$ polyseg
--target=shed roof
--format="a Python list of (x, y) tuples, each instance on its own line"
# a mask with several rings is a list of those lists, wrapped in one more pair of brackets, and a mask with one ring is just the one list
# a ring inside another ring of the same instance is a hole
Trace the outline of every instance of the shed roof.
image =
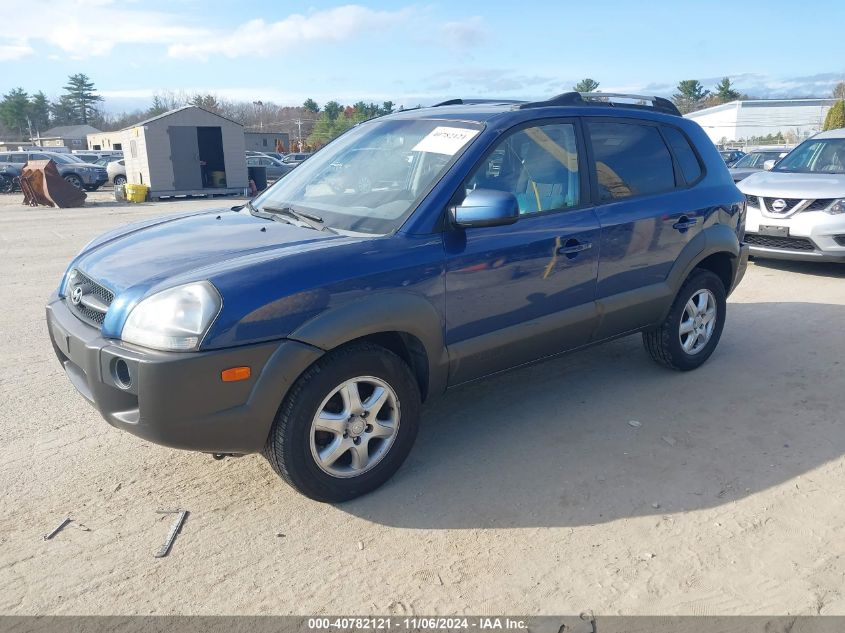
[(170, 116), (176, 113), (188, 110), (195, 110), (207, 113), (239, 126), (244, 127), (240, 123), (216, 113), (194, 105), (186, 105), (149, 118), (124, 128), (125, 131), (139, 126), (143, 126), (148, 124)]

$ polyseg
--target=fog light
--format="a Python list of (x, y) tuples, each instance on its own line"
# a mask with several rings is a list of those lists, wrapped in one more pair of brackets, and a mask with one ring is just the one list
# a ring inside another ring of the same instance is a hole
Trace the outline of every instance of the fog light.
[(127, 362), (123, 359), (118, 358), (113, 362), (112, 369), (112, 373), (115, 383), (120, 387), (127, 390), (131, 385), (132, 379)]

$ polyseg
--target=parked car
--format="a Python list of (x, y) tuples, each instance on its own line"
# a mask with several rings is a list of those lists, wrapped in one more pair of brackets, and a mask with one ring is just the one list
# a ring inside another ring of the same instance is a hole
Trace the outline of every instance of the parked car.
[(269, 156), (264, 155), (260, 156), (246, 156), (247, 167), (254, 167), (258, 166), (266, 168), (268, 180), (276, 180), (282, 177), (286, 172), (284, 165), (279, 161)]
[(106, 168), (109, 182), (116, 186), (125, 185), (127, 182), (127, 176), (126, 174), (125, 159), (113, 161), (108, 162)]
[[(89, 243), (71, 262), (46, 310), (55, 353), (74, 386), (116, 427), (156, 443), (223, 456), (262, 452), (279, 475), (309, 498), (340, 502), (371, 491), (390, 478), (409, 454), (419, 426), (422, 403), (451, 388), (503, 370), (632, 333), (641, 333), (647, 353), (662, 366), (684, 371), (700, 367), (715, 350), (725, 322), (727, 297), (744, 275), (748, 250), (743, 244), (744, 200), (707, 135), (665, 99), (638, 97), (636, 106), (602, 93), (600, 102), (571, 92), (544, 102), (498, 103), (463, 101), (388, 115), (356, 126), (246, 205), (148, 220), (111, 231)], [(410, 158), (410, 176), (376, 191), (338, 190), (330, 186), (338, 159), (359, 148), (381, 148), (383, 158), (368, 157), (374, 178)]]
[(111, 151), (89, 150), (80, 150), (72, 153), (71, 156), (83, 162), (94, 163), (98, 163), (101, 159), (118, 160), (123, 158), (123, 152), (110, 150)]
[(0, 152), (0, 162), (10, 162), (23, 165), (32, 160), (53, 160), (56, 164), (59, 173), (64, 179), (78, 188), (90, 191), (95, 191), (109, 179), (105, 168), (75, 159), (72, 154), (41, 151), (17, 151), (15, 152)]
[(740, 150), (723, 150), (719, 152), (725, 163), (729, 167), (733, 166), (737, 161), (746, 154)]
[(19, 164), (5, 162), (7, 163), (0, 163), (0, 193), (9, 193), (14, 191), (20, 187), (18, 180), (22, 171), (22, 166)]
[(306, 160), (313, 154), (310, 153), (289, 153), (281, 161), (284, 167), (282, 176), (292, 171)]
[(741, 181), (738, 185), (747, 198), (748, 215), (746, 240), (753, 255), (765, 258), (800, 260), (845, 262), (845, 128), (820, 133), (803, 142), (781, 159), (770, 171), (758, 172)]
[(748, 153), (735, 162), (729, 169), (734, 182), (738, 182), (743, 179), (752, 174), (764, 170), (764, 164), (769, 160), (777, 161), (788, 153), (786, 150), (756, 150)]

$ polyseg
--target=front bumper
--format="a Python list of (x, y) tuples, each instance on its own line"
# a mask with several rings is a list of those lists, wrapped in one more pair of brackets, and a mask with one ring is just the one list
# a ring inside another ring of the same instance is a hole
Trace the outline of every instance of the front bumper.
[[(845, 215), (831, 215), (822, 211), (801, 212), (787, 218), (768, 217), (763, 215), (758, 207), (747, 206), (746, 231), (747, 239), (762, 242), (758, 244), (750, 244), (751, 254), (762, 258), (808, 261), (845, 262)], [(788, 227), (789, 239), (781, 240), (760, 234), (760, 225), (771, 226)], [(790, 246), (790, 240), (795, 238), (802, 241), (805, 248), (797, 249)]]
[[(176, 448), (206, 452), (243, 454), (260, 451), (263, 447), (282, 399), (300, 373), (323, 354), (322, 350), (295, 341), (285, 340), (214, 351), (185, 353), (161, 352), (145, 349), (102, 337), (100, 331), (80, 321), (55, 294), (46, 308), (48, 328), (55, 352), (72, 384), (99, 411), (109, 424), (155, 443)], [(222, 370), (237, 366), (250, 366), (253, 375), (247, 380), (226, 383), (219, 378)]]

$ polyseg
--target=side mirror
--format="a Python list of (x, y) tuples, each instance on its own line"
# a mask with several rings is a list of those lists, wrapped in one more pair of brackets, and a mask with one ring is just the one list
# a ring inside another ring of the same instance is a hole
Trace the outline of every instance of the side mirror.
[(777, 160), (773, 159), (770, 159), (763, 162), (763, 169), (767, 171), (772, 170), (775, 165), (777, 161)]
[(476, 189), (467, 194), (462, 204), (451, 208), (451, 216), (454, 224), (463, 228), (502, 226), (515, 223), (519, 217), (519, 205), (513, 193), (489, 189)]

